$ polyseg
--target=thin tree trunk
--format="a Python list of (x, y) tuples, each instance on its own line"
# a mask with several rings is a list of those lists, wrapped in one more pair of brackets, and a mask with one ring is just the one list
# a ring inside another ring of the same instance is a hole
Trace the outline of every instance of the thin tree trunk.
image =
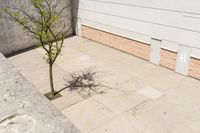
[(51, 92), (54, 97), (55, 93), (54, 86), (53, 77), (53, 70), (52, 72), (53, 68), (53, 64), (49, 63), (49, 78), (50, 84)]

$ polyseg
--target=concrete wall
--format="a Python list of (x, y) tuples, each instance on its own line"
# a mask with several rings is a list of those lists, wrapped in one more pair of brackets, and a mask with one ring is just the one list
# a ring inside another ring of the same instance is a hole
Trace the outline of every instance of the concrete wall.
[[(145, 43), (151, 46), (150, 62), (156, 64), (161, 64), (161, 65), (174, 70), (179, 73), (186, 75), (188, 75), (188, 71), (190, 68), (189, 62), (191, 57), (200, 58), (200, 7), (199, 9), (200, 1), (198, 0), (75, 0), (74, 8), (74, 17), (77, 18), (77, 34), (80, 35), (82, 34), (81, 29), (82, 31), (81, 25), (87, 26), (92, 28), (101, 30), (113, 34)], [(156, 43), (152, 40), (158, 40), (158, 43)], [(157, 53), (159, 47), (160, 54)]]
[[(0, 52), (1, 52), (5, 55), (11, 54), (11, 53), (28, 48), (37, 45), (37, 43), (31, 36), (28, 32), (24, 32), (21, 27), (20, 27), (16, 24), (12, 22), (8, 19), (2, 14), (0, 14)], [(69, 25), (71, 25), (71, 8), (69, 8), (65, 13), (65, 23)], [(11, 0), (1, 0), (0, 5), (0, 9), (4, 7), (12, 5), (15, 1)], [(65, 7), (63, 6), (71, 5), (71, 0), (61, 0), (61, 5), (59, 6)], [(71, 30), (69, 34), (69, 35), (73, 33), (73, 30)]]

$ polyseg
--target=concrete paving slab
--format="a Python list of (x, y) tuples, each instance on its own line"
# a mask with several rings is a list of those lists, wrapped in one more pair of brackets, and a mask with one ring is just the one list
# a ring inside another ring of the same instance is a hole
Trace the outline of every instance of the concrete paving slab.
[(85, 55), (81, 55), (83, 56), (80, 56), (76, 59), (82, 62), (86, 61), (90, 59), (91, 58)]
[(159, 126), (155, 128), (151, 126), (152, 125), (144, 121), (142, 121), (134, 117), (134, 114), (131, 112), (127, 112), (111, 120), (105, 124), (91, 131), (90, 133), (167, 133), (167, 131), (163, 131)]
[[(167, 69), (154, 65), (130, 55), (113, 49), (92, 41), (78, 37), (73, 37), (65, 40), (65, 46), (55, 65), (55, 82), (56, 88), (63, 88), (65, 85), (65, 81), (63, 81), (63, 77), (72, 72), (78, 72), (90, 67), (94, 67), (96, 71), (100, 73), (99, 80), (105, 87), (100, 88), (106, 92), (102, 94), (94, 94), (90, 97), (83, 99), (76, 93), (72, 93), (66, 90), (61, 92), (63, 97), (51, 102), (76, 124), (76, 126), (84, 132), (101, 133), (173, 133), (199, 133), (200, 129), (198, 125), (200, 121), (200, 98), (200, 81), (180, 75)], [(9, 59), (39, 90), (44, 93), (47, 89), (43, 90), (48, 84), (48, 74), (44, 72), (49, 70), (42, 58), (43, 57), (42, 50), (35, 50), (20, 54)]]
[(55, 105), (59, 110), (63, 110), (77, 103), (82, 101), (83, 99), (84, 101), (84, 98), (80, 96), (77, 92), (73, 91), (66, 91), (68, 90), (64, 91), (61, 92), (62, 95), (63, 96), (59, 98), (51, 101), (51, 103)]
[(74, 104), (76, 105), (70, 107), (63, 110), (62, 113), (70, 119), (79, 129), (82, 133), (86, 133), (95, 128), (103, 124), (114, 116), (112, 112), (101, 104), (91, 99), (89, 99), (77, 104)]
[(161, 97), (163, 94), (162, 92), (158, 91), (155, 89), (151, 87), (147, 86), (147, 87), (141, 89), (137, 91), (138, 93), (143, 95), (144, 96), (153, 100), (155, 100)]
[[(15, 67), (16, 67), (21, 71), (29, 71), (26, 69), (32, 69), (30, 68), (36, 69), (34, 68), (36, 64), (37, 66), (38, 67), (43, 67), (47, 66), (46, 62), (43, 60), (43, 56), (35, 50), (31, 50), (31, 51), (19, 54), (15, 56), (8, 58), (9, 61), (13, 63)], [(19, 68), (24, 68), (22, 69)]]
[[(50, 91), (49, 82), (49, 78), (48, 74), (49, 70), (48, 69), (48, 65), (42, 57), (41, 53), (40, 55), (36, 50), (32, 50), (34, 51), (24, 53), (13, 57), (9, 58), (9, 61), (13, 62), (13, 63), (18, 70), (30, 81), (38, 88), (40, 88), (40, 91), (43, 93), (49, 92)], [(65, 82), (63, 78), (67, 73), (68, 72), (63, 71), (59, 66), (55, 64), (53, 67), (54, 79), (55, 82), (59, 82), (57, 83), (55, 83), (55, 88), (56, 88), (60, 89), (64, 87)], [(33, 73), (34, 71), (34, 75)]]
[(71, 37), (67, 39), (64, 40), (64, 44), (66, 47), (69, 46), (73, 48), (76, 47), (76, 48), (83, 44), (84, 43), (90, 41), (87, 39), (76, 36), (72, 36), (74, 37)]
[[(146, 98), (139, 95), (136, 94), (138, 93), (130, 93), (128, 94), (124, 93), (120, 94), (120, 92), (119, 91), (119, 95), (112, 95), (113, 91), (108, 91), (105, 95), (105, 97), (103, 93), (103, 95), (98, 95), (93, 97), (93, 99), (99, 103), (103, 104), (106, 107), (110, 109), (108, 110), (110, 110), (115, 114), (119, 114), (123, 112), (127, 111), (133, 108), (141, 103), (142, 103), (146, 100), (147, 100)], [(115, 94), (116, 94), (115, 90), (114, 93)], [(110, 93), (112, 94), (109, 94)]]
[(106, 72), (105, 70), (103, 74), (102, 72), (101, 79), (102, 83), (106, 84), (105, 85), (110, 87), (114, 89), (117, 89), (124, 92), (125, 93), (133, 92), (139, 89), (140, 89), (145, 86), (144, 83), (143, 83), (139, 80), (138, 80), (133, 77), (131, 78), (125, 74), (117, 72), (118, 71), (114, 71), (110, 68), (106, 68)]

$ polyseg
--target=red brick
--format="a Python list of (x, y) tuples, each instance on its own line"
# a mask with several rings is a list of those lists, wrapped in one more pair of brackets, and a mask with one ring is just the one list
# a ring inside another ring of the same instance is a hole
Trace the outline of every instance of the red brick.
[(175, 70), (176, 66), (176, 61), (177, 53), (175, 52), (163, 49), (161, 49), (160, 58), (160, 65), (169, 69)]
[(188, 75), (194, 78), (200, 79), (200, 59), (195, 58), (191, 57), (189, 65), (189, 70)]
[(117, 49), (128, 53), (136, 56), (143, 59), (148, 60), (149, 60), (150, 52), (150, 45), (131, 39), (120, 36), (110, 33), (100, 30), (90, 27), (83, 25), (82, 26), (82, 33), (83, 37), (87, 38), (92, 40), (103, 44)]

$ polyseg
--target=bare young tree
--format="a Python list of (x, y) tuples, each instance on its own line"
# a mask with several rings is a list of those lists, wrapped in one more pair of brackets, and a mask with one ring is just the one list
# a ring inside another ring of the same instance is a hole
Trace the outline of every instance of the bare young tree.
[(56, 93), (54, 88), (53, 75), (53, 65), (61, 51), (64, 42), (64, 38), (70, 30), (72, 26), (66, 24), (62, 16), (65, 10), (69, 8), (67, 6), (60, 8), (59, 1), (57, 0), (16, 0), (17, 4), (10, 7), (3, 8), (3, 12), (13, 21), (20, 25), (25, 30), (32, 34), (35, 39), (38, 40), (39, 44), (45, 51), (45, 57), (46, 61), (49, 65), (49, 77), (51, 92), (51, 96), (55, 96)]

